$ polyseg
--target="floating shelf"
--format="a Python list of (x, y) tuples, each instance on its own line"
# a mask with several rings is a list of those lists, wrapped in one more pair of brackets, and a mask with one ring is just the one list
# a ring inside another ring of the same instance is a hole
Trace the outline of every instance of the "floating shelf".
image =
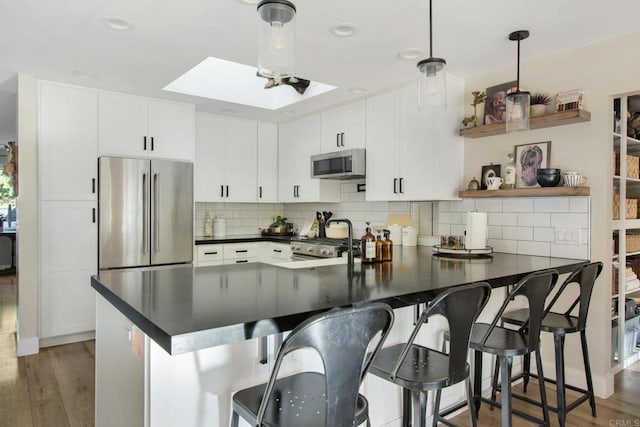
[(459, 192), (459, 198), (465, 198), (518, 197), (556, 197), (577, 196), (590, 196), (590, 187), (536, 187), (534, 188), (506, 189), (502, 190), (467, 190)]
[[(530, 122), (530, 129), (537, 129), (578, 123), (590, 121), (591, 116), (589, 112), (584, 110), (571, 110), (553, 113), (540, 116), (531, 117)], [(460, 135), (469, 138), (477, 138), (505, 134), (506, 132), (506, 127), (505, 123), (485, 125), (462, 129), (458, 130)]]

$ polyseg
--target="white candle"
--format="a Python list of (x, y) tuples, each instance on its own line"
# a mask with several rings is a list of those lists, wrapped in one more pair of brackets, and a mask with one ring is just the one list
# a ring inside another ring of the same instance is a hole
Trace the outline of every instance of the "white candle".
[(487, 239), (487, 214), (484, 212), (468, 212), (466, 220), (465, 243), (465, 249), (483, 249), (486, 247)]

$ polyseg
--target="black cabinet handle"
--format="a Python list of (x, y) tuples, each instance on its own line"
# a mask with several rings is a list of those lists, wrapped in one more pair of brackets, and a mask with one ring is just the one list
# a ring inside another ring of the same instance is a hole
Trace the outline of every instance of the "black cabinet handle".
[(345, 147), (344, 146), (344, 132), (340, 134), (341, 136), (341, 146)]
[(338, 132), (336, 135), (336, 146), (339, 147), (340, 145), (340, 135)]
[(262, 186), (259, 186), (259, 198), (262, 198), (263, 196), (263, 191)]
[(151, 151), (154, 151), (154, 137), (151, 137)]
[(144, 136), (143, 141), (143, 150), (146, 151), (147, 149), (147, 138), (148, 137)]
[(248, 263), (248, 260), (238, 260), (234, 263)]
[(273, 249), (273, 252), (280, 253), (282, 253), (282, 250), (280, 249)]
[(205, 255), (214, 255), (218, 254), (218, 251), (213, 251), (215, 252), (204, 252)]
[(397, 185), (398, 179), (396, 178), (394, 178), (393, 183), (393, 193), (396, 194), (398, 193), (397, 189)]
[(96, 208), (92, 208), (92, 223), (96, 223)]
[(403, 184), (403, 182), (404, 178), (400, 178), (399, 181), (399, 191), (400, 193), (404, 193)]
[(226, 194), (225, 197), (229, 197), (229, 186), (227, 185), (225, 186), (226, 190)]
[(94, 178), (92, 178), (92, 193), (95, 194), (96, 192), (96, 179)]
[(235, 250), (236, 253), (246, 253), (249, 251), (245, 249), (246, 250)]
[(224, 187), (223, 185), (219, 186), (221, 187), (221, 192), (220, 197), (224, 197)]

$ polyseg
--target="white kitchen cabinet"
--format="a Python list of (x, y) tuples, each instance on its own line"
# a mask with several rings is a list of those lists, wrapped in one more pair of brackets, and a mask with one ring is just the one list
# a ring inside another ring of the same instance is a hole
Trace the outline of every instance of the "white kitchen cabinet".
[(447, 109), (443, 111), (431, 112), (417, 110), (417, 88), (413, 85), (368, 98), (367, 103), (367, 185), (366, 200), (371, 201), (400, 200), (449, 200), (458, 198), (457, 192), (461, 189), (463, 161), (463, 140), (456, 132), (463, 113), (464, 101), (464, 81), (448, 75), (447, 84)]
[(98, 117), (98, 95), (96, 90), (48, 82), (40, 82), (39, 117), (39, 133), (38, 137), (40, 193), (41, 200), (96, 200)]
[(224, 244), (224, 264), (235, 264), (259, 262), (260, 260), (260, 251), (262, 244), (261, 242), (249, 242), (245, 243), (238, 243)]
[(206, 113), (196, 113), (196, 157), (194, 171), (194, 193), (196, 202), (255, 202), (258, 196), (257, 183), (257, 135), (258, 129), (256, 121), (223, 117)]
[(195, 245), (194, 258), (196, 267), (204, 266), (223, 265), (223, 244), (213, 244), (211, 245)]
[(346, 149), (365, 148), (366, 120), (366, 104), (364, 100), (360, 101), (322, 112), (322, 131), (321, 152), (325, 153), (335, 151)]
[(281, 124), (279, 128), (279, 152), (278, 169), (279, 173), (278, 180), (279, 186), (278, 197), (280, 202), (340, 202), (340, 181), (336, 180), (316, 179), (311, 178), (310, 156), (320, 153), (321, 125), (321, 116), (317, 114)]
[(278, 129), (276, 123), (258, 122), (257, 164), (257, 182), (258, 188), (257, 201), (264, 203), (276, 203), (278, 200)]
[(286, 243), (269, 242), (265, 242), (261, 249), (260, 261), (264, 263), (271, 264), (275, 264), (285, 262), (287, 262), (291, 260), (292, 253), (290, 244)]
[(100, 92), (99, 99), (99, 155), (160, 158), (184, 160), (193, 160), (194, 150), (194, 117), (195, 109), (193, 105), (146, 98), (123, 94), (108, 92)]
[(95, 294), (90, 285), (91, 275), (97, 274), (97, 242), (96, 201), (43, 201), (40, 207), (41, 242), (40, 247), (40, 339), (93, 331), (95, 327)]

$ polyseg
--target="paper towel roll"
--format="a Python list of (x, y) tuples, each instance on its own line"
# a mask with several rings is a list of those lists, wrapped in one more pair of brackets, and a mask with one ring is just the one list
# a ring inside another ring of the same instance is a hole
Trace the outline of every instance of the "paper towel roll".
[(410, 226), (412, 227), (404, 227), (402, 230), (402, 246), (416, 246), (417, 244), (417, 231), (414, 227)]
[(465, 249), (483, 249), (486, 247), (487, 239), (487, 214), (484, 212), (468, 212), (466, 220), (465, 243)]

